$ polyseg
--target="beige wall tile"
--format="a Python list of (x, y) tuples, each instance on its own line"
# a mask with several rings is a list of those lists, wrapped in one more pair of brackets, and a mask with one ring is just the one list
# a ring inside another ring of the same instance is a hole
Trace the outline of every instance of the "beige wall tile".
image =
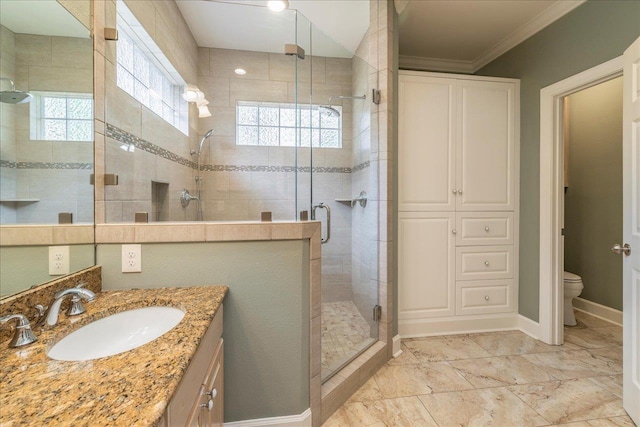
[(140, 243), (151, 242), (200, 242), (205, 240), (205, 224), (177, 224), (152, 225), (135, 225), (135, 241)]
[(56, 68), (37, 66), (30, 66), (28, 71), (29, 79), (29, 90), (55, 91), (89, 93), (93, 93), (93, 72), (91, 69), (71, 68)]
[(52, 55), (51, 60), (51, 66), (61, 68), (76, 68), (91, 69), (93, 66), (93, 42), (91, 38), (52, 37), (51, 42)]
[(234, 69), (241, 68), (245, 69), (248, 73), (241, 79), (250, 80), (269, 80), (269, 53), (245, 51), (221, 49), (210, 49), (210, 75), (217, 77), (231, 77), (238, 78), (238, 75), (234, 73)]
[(235, 78), (230, 80), (230, 104), (235, 107), (236, 101), (253, 101), (276, 102), (286, 102), (288, 99), (288, 87), (286, 82), (280, 82), (244, 79), (237, 79)]
[(27, 34), (15, 34), (16, 58), (16, 64), (25, 66), (36, 65), (44, 67), (51, 66), (52, 56), (52, 38), (53, 37)]
[(6, 226), (0, 226), (0, 244), (3, 246), (21, 246), (38, 244), (39, 245), (53, 245), (53, 232), (51, 226), (39, 226), (31, 225), (27, 227), (22, 226)]

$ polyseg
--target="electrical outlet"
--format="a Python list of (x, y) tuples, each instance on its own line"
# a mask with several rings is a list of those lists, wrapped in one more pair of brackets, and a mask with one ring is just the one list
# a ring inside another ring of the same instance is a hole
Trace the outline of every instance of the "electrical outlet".
[(70, 273), (70, 250), (69, 246), (49, 246), (49, 275), (56, 276), (61, 275), (65, 275)]
[(127, 244), (122, 246), (122, 273), (135, 272), (142, 272), (141, 245), (139, 244)]

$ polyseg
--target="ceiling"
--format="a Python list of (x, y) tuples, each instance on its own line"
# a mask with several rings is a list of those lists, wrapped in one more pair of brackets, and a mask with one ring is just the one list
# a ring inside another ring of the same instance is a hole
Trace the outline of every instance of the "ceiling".
[(395, 0), (397, 9), (400, 13), (399, 25), (400, 47), (400, 68), (472, 73), (561, 17), (587, 0)]
[(0, 0), (0, 23), (15, 33), (24, 34), (44, 35), (55, 36), (89, 38), (89, 30), (85, 27), (55, 0)]
[[(279, 13), (273, 12), (266, 8), (266, 0), (177, 0), (178, 6), (192, 32), (198, 46), (204, 47), (282, 53), (286, 43), (296, 43), (304, 48), (308, 55), (351, 58), (362, 40), (369, 26), (369, 2), (362, 0), (290, 0), (290, 9)], [(295, 10), (303, 14), (297, 16)], [(296, 18), (299, 27), (296, 31)]]

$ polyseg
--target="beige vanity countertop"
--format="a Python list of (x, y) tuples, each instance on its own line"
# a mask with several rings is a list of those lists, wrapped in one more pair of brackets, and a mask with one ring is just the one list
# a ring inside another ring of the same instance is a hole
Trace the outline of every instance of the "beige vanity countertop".
[[(93, 303), (85, 304), (87, 312), (70, 320), (61, 313), (59, 324), (43, 332), (36, 331), (38, 342), (19, 349), (9, 349), (6, 340), (0, 344), (0, 427), (25, 425), (52, 426), (154, 426), (163, 414), (194, 353), (228, 291), (228, 286), (198, 286), (200, 287), (166, 288), (101, 292)], [(70, 332), (94, 320), (129, 309), (156, 305), (177, 307), (185, 311), (185, 316), (176, 327), (156, 340), (127, 352), (104, 358), (80, 362), (57, 361), (48, 358), (45, 351)]]

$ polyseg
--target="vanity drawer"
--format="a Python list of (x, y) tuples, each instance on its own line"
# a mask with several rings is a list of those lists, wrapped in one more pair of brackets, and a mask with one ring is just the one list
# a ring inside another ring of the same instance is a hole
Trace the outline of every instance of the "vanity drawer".
[(513, 287), (513, 280), (485, 280), (481, 281), (456, 282), (456, 315), (464, 315), (511, 312), (513, 309), (512, 297)]
[(456, 280), (508, 279), (513, 277), (513, 246), (478, 246), (460, 247), (456, 248)]
[(460, 246), (467, 245), (504, 245), (513, 244), (513, 220), (514, 216), (512, 212), (456, 212), (456, 245)]

